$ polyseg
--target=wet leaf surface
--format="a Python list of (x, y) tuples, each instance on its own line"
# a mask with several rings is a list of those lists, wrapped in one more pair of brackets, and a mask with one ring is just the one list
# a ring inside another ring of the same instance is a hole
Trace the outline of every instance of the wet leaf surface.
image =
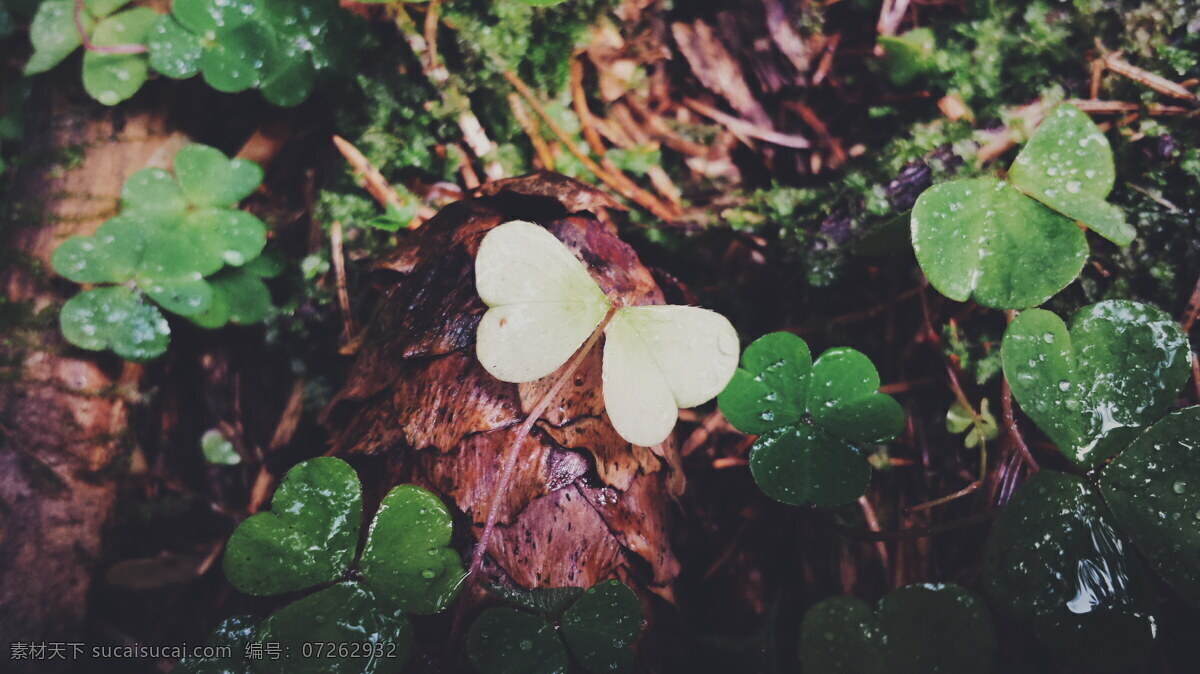
[[(357, 583), (340, 583), (293, 602), (263, 621), (256, 635), (258, 641), (265, 643), (278, 643), (290, 657), (256, 659), (255, 672), (262, 674), (390, 674), (402, 671), (408, 658), (412, 637), (410, 624), (403, 612), (384, 609), (369, 590)], [(317, 656), (319, 646), (324, 648)]]
[[(146, 81), (148, 76), (148, 61), (145, 54), (114, 54), (88, 50), (84, 55), (82, 79), (85, 90), (95, 99), (105, 105), (115, 105), (132, 97)], [(160, 14), (151, 9), (143, 7), (128, 10), (104, 19), (96, 26), (90, 41), (97, 47), (107, 47), (123, 45), (140, 45), (145, 43)]]
[(1192, 407), (1169, 414), (1144, 432), (1105, 468), (1100, 481), (1100, 488), (1117, 521), (1156, 571), (1186, 600), (1200, 608), (1200, 407)]
[(942, 294), (957, 301), (973, 300), (985, 306), (1002, 309), (1020, 309), (1041, 304), (1071, 283), (1083, 267), (1088, 251), (1085, 235), (1072, 220), (1055, 212), (1004, 182), (994, 178), (980, 178), (941, 183), (922, 193), (912, 211), (912, 240), (917, 259), (929, 282)]
[(1082, 223), (1119, 246), (1127, 245), (1136, 237), (1136, 231), (1127, 223), (1121, 210), (1105, 200), (1115, 183), (1115, 171), (1112, 151), (1106, 136), (1085, 114), (1069, 104), (1061, 104), (1049, 113), (1017, 157), (1007, 176), (1013, 186), (1065, 216)]
[(429, 614), (441, 611), (454, 599), (464, 579), (464, 570), (458, 553), (449, 547), (453, 526), (450, 514), (443, 503), (429, 491), (413, 485), (402, 485), (393, 488), (383, 500), (371, 526), (360, 564), (363, 579), (387, 605), (412, 613)]
[(816, 604), (806, 614), (801, 628), (800, 643), (801, 660), (805, 670), (823, 674), (986, 674), (992, 671), (996, 654), (995, 638), (989, 613), (979, 598), (957, 585), (907, 585), (884, 596), (875, 612), (858, 598), (834, 597)]
[(985, 589), (994, 607), (1012, 619), (1031, 626), (1038, 636), (1061, 660), (1089, 670), (1115, 671), (1139, 663), (1152, 648), (1157, 630), (1154, 594), (1138, 558), (1133, 554), (1115, 527), (1115, 521), (1097, 491), (1079, 477), (1043, 470), (1020, 487), (993, 527), (984, 564)]
[(255, 162), (243, 159), (230, 159), (217, 149), (203, 145), (194, 144), (183, 148), (175, 155), (174, 170), (182, 188), (191, 203), (201, 207), (206, 206), (222, 208), (234, 206), (254, 191), (262, 181), (263, 175), (262, 169)]
[(589, 588), (565, 611), (562, 621), (562, 634), (575, 658), (592, 673), (632, 671), (633, 655), (630, 647), (642, 627), (642, 607), (632, 590), (618, 581), (608, 581)]
[(484, 611), (474, 622), (467, 636), (467, 655), (475, 669), (484, 674), (565, 674), (567, 670), (567, 657), (565, 648), (552, 627), (544, 618), (510, 608), (494, 608)]
[(1062, 319), (1045, 310), (1026, 310), (1012, 322), (1002, 342), (1003, 369), (1021, 409), (1077, 464), (1090, 469), (1130, 443), (1140, 430), (1166, 411), (1189, 376), (1190, 360), (1187, 338), (1172, 318), (1157, 308), (1125, 300), (1110, 300), (1084, 307), (1072, 319), (1070, 333)]
[(293, 591), (336, 580), (346, 571), (356, 552), (362, 512), (361, 488), (355, 470), (339, 458), (319, 457), (299, 464), (287, 473), (273, 496), (270, 511), (256, 514), (241, 523), (230, 538), (225, 552), (224, 569), (229, 581), (241, 591), (255, 595), (270, 595)]
[(246, 615), (237, 615), (228, 618), (219, 623), (206, 640), (205, 645), (216, 648), (230, 648), (230, 657), (193, 658), (183, 658), (171, 671), (175, 674), (248, 674), (252, 671), (250, 663), (244, 657), (247, 645), (254, 641), (256, 629), (260, 621), (257, 617)]
[(158, 309), (144, 301), (138, 293), (123, 286), (112, 286), (85, 291), (68, 300), (63, 306), (60, 315), (60, 326), (64, 336), (71, 343), (88, 350), (111, 350), (124, 359), (137, 362), (148, 360), (162, 354), (167, 348), (170, 331), (167, 322)]
[(864, 492), (870, 480), (870, 467), (862, 453), (852, 442), (879, 442), (893, 438), (903, 427), (903, 411), (892, 397), (878, 393), (880, 382), (876, 369), (862, 353), (846, 348), (829, 349), (813, 363), (806, 342), (790, 333), (772, 333), (757, 340), (744, 351), (741, 366), (718, 399), (722, 411), (733, 425), (744, 432), (760, 434), (749, 455), (752, 474), (765, 493), (777, 500), (794, 505), (837, 505), (852, 501)]

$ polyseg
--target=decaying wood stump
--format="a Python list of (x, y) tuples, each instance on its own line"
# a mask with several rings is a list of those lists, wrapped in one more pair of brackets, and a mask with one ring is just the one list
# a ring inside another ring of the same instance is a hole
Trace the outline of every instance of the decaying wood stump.
[[(617, 206), (605, 195), (566, 177), (544, 173), (490, 184), (474, 197), (448, 206), (415, 233), (412, 243), (381, 265), (405, 274), (382, 300), (360, 346), (356, 364), (326, 414), (336, 454), (360, 465), (367, 488), (377, 498), (393, 484), (412, 482), (430, 488), (460, 514), (458, 531), (469, 530), (477, 537), (487, 516), (487, 505), (506, 450), (518, 425), (557, 375), (530, 384), (516, 385), (494, 380), (475, 359), (474, 331), (485, 308), (475, 291), (473, 261), (483, 235), (506, 220), (526, 219), (546, 226), (585, 262), (607, 295), (626, 304), (662, 304), (662, 293), (633, 250), (595, 216), (599, 209)], [(667, 519), (682, 483), (673, 439), (653, 449), (632, 446), (615, 433), (604, 411), (601, 393), (601, 351), (594, 349), (520, 448), (521, 458), (490, 546), (489, 574), (522, 587), (587, 586), (613, 576), (669, 598), (678, 566), (669, 544)], [(464, 556), (469, 555), (471, 541), (463, 541)]]

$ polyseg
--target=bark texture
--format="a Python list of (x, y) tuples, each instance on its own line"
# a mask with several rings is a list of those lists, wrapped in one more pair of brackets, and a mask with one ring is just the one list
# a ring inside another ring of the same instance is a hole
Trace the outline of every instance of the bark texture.
[[(58, 329), (58, 306), (79, 288), (55, 277), (48, 262), (55, 247), (71, 235), (89, 234), (116, 211), (121, 185), (131, 173), (148, 165), (166, 166), (184, 139), (166, 128), (159, 110), (112, 110), (53, 87), (41, 87), (29, 107), (45, 114), (30, 115), (21, 166), (7, 204), (8, 216), (0, 233), (5, 259), (0, 271), (0, 285), (6, 298), (4, 335), (0, 343), (0, 434), (0, 633), (6, 641), (80, 641), (91, 579), (101, 557), (104, 527), (112, 512), (128, 439), (128, 422), (142, 368), (106, 355), (77, 350), (64, 342)], [(52, 663), (39, 662), (37, 672), (53, 671)]]
[[(625, 304), (662, 304), (662, 292), (634, 252), (595, 216), (604, 208), (617, 206), (607, 196), (571, 179), (544, 173), (490, 184), (472, 198), (450, 205), (421, 227), (407, 247), (380, 264), (405, 275), (388, 290), (363, 338), (356, 364), (326, 415), (337, 455), (377, 467), (362, 471), (369, 490), (381, 493), (394, 484), (410, 481), (432, 489), (458, 510), (474, 537), (479, 535), (504, 452), (526, 414), (556, 377), (518, 386), (493, 379), (477, 361), (474, 351), (474, 331), (485, 308), (474, 289), (473, 262), (480, 240), (493, 227), (516, 218), (542, 223), (580, 257), (609, 298)], [(594, 349), (527, 438), (492, 541), (490, 571), (498, 580), (524, 587), (585, 586), (615, 576), (669, 598), (678, 567), (667, 536), (672, 499), (682, 485), (673, 439), (653, 449), (632, 446), (617, 435), (606, 417), (600, 392), (601, 351)]]

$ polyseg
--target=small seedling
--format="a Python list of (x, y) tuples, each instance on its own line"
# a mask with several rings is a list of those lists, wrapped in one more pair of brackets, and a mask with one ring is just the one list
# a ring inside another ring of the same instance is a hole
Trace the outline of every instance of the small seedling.
[(905, 87), (936, 69), (935, 55), (935, 40), (933, 31), (928, 28), (916, 28), (896, 36), (879, 36), (878, 43), (885, 53), (884, 64), (888, 76), (895, 85)]
[(148, 297), (161, 307), (206, 328), (218, 328), (229, 322), (244, 324), (263, 321), (271, 307), (270, 293), (261, 279), (280, 273), (277, 259), (261, 255), (266, 242), (266, 227), (257, 217), (234, 207), (261, 183), (262, 171), (254, 162), (229, 158), (214, 148), (193, 144), (180, 150), (175, 157), (175, 176), (161, 169), (147, 168), (135, 172), (124, 184), (121, 196), (122, 212), (101, 225), (92, 237), (75, 236), (55, 249), (51, 262), (58, 274), (82, 284), (118, 284), (87, 290), (70, 299), (61, 310), (60, 322), (64, 336), (74, 345), (91, 350), (110, 349), (128, 360), (143, 361), (160, 355), (168, 345), (170, 327), (158, 309), (144, 299)]
[(875, 610), (857, 598), (834, 597), (816, 604), (805, 614), (800, 633), (800, 655), (804, 671), (822, 674), (986, 674), (993, 671), (996, 651), (995, 637), (988, 611), (975, 595), (954, 584), (919, 584), (902, 587), (885, 596)]
[[(237, 589), (252, 595), (277, 595), (334, 583), (287, 606), (265, 620), (256, 632), (258, 640), (289, 644), (296, 653), (303, 643), (357, 643), (371, 646), (339, 658), (305, 658), (302, 665), (282, 663), (256, 667), (259, 671), (366, 672), (397, 671), (405, 660), (411, 635), (406, 613), (436, 613), (444, 609), (457, 593), (464, 575), (460, 558), (449, 546), (453, 523), (444, 504), (431, 493), (413, 485), (396, 486), (385, 496), (370, 527), (355, 574), (349, 575), (358, 549), (362, 509), (361, 487), (354, 469), (340, 459), (323, 457), (300, 463), (285, 475), (268, 512), (256, 514), (242, 523), (229, 539), (224, 561), (225, 574)], [(381, 657), (380, 650), (392, 650)]]
[(1015, 160), (1007, 181), (993, 178), (958, 180), (936, 185), (923, 193), (912, 211), (911, 234), (918, 263), (935, 289), (957, 302), (970, 299), (992, 308), (1021, 309), (1042, 303), (1078, 277), (1088, 253), (1086, 237), (1074, 222), (1078, 221), (1119, 246), (1129, 245), (1135, 234), (1118, 208), (1104, 201), (1114, 184), (1113, 154), (1105, 136), (1084, 113), (1064, 103), (1050, 113)]
[(630, 647), (642, 627), (642, 609), (637, 597), (628, 587), (617, 581), (608, 581), (594, 586), (585, 591), (578, 588), (551, 588), (519, 592), (505, 589), (501, 594), (513, 603), (536, 614), (511, 608), (494, 608), (483, 612), (471, 627), (467, 640), (467, 652), (472, 665), (483, 674), (513, 674), (517, 673), (564, 674), (568, 671), (567, 649), (586, 671), (594, 673), (632, 671), (633, 663)]
[(894, 438), (903, 427), (904, 412), (892, 397), (878, 392), (880, 381), (876, 368), (864, 354), (849, 348), (830, 349), (814, 362), (804, 340), (789, 333), (778, 332), (761, 337), (748, 347), (728, 387), (719, 395), (720, 410), (738, 430), (759, 435), (750, 452), (750, 467), (755, 480), (767, 495), (787, 504), (831, 506), (851, 502), (864, 493), (871, 477), (871, 468), (861, 449), (853, 444), (882, 442)]
[(998, 435), (999, 431), (995, 418), (989, 411), (989, 402), (985, 397), (981, 402), (978, 416), (957, 401), (949, 408), (946, 417), (946, 427), (949, 432), (956, 434), (966, 433), (963, 442), (965, 447), (969, 449), (981, 446), (995, 439)]
[(201, 440), (201, 449), (205, 459), (209, 463), (215, 465), (238, 465), (241, 461), (241, 457), (235, 450), (233, 445), (219, 429), (210, 429), (203, 434)]
[(1036, 309), (1023, 312), (1010, 324), (1002, 343), (1003, 370), (1022, 409), (1072, 461), (1089, 470), (1127, 445), (1147, 425), (1161, 416), (1173, 402), (1190, 374), (1190, 351), (1187, 338), (1174, 320), (1159, 309), (1131, 301), (1111, 300), (1084, 307), (1074, 316), (1069, 333), (1066, 324), (1054, 313)]

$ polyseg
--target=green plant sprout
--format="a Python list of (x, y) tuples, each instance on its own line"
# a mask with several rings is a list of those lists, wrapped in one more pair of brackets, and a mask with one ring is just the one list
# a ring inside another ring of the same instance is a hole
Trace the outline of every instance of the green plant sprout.
[(981, 402), (977, 418), (972, 410), (966, 409), (960, 402), (955, 401), (947, 411), (946, 420), (946, 427), (949, 432), (956, 434), (966, 433), (963, 442), (967, 449), (977, 447), (998, 437), (999, 431), (995, 418), (989, 410), (989, 401), (985, 397)]
[(567, 650), (584, 669), (595, 674), (632, 671), (633, 659), (630, 647), (642, 627), (642, 609), (635, 593), (619, 581), (607, 581), (593, 586), (585, 591), (579, 588), (546, 588), (522, 592), (510, 589), (492, 588), (499, 594), (521, 608), (494, 608), (484, 611), (473, 624), (467, 635), (467, 655), (473, 666), (482, 674), (565, 674), (569, 670)]
[(1157, 308), (1126, 300), (1109, 300), (1081, 308), (1074, 316), (1070, 329), (1056, 314), (1038, 309), (1022, 312), (1009, 326), (1002, 343), (1003, 370), (1022, 409), (1070, 459), (1084, 469), (1094, 468), (1130, 442), (1143, 428), (1166, 412), (1190, 375), (1190, 350), (1186, 335), (1172, 318)]
[(1187, 408), (1162, 417), (1188, 379), (1191, 353), (1181, 328), (1159, 309), (1128, 301), (1105, 301), (1080, 309), (1069, 328), (1056, 315), (1038, 309), (1023, 312), (1010, 325), (1001, 349), (1005, 372), (1019, 406), (1081, 470), (1092, 470), (1117, 454), (1099, 473), (1098, 487), (1086, 478), (1043, 470), (1019, 488), (993, 527), (984, 569), (985, 585), (994, 605), (1011, 618), (1031, 625), (1041, 640), (1062, 659), (1088, 669), (1107, 671), (1135, 665), (1152, 648), (1157, 630), (1155, 592), (1139, 556), (1130, 553), (1129, 541), (1185, 600), (1200, 606), (1200, 497), (1191, 478), (1197, 470), (1196, 438), (1200, 438), (1200, 407)]
[[(224, 558), (225, 575), (236, 588), (251, 595), (276, 595), (325, 586), (277, 611), (261, 623), (255, 633), (256, 641), (288, 644), (297, 655), (303, 643), (323, 642), (368, 644), (372, 647), (342, 659), (305, 658), (302, 665), (265, 660), (254, 664), (256, 672), (397, 672), (405, 661), (411, 637), (407, 613), (430, 614), (442, 611), (455, 598), (464, 575), (461, 560), (449, 546), (452, 529), (451, 517), (444, 504), (431, 493), (413, 485), (398, 485), (385, 496), (369, 528), (361, 556), (357, 555), (362, 514), (362, 490), (354, 469), (338, 458), (322, 457), (300, 463), (287, 473), (273, 497), (270, 510), (247, 518), (231, 535)], [(395, 647), (391, 653), (380, 657), (376, 650)], [(350, 573), (357, 558), (357, 573)]]
[(201, 436), (201, 449), (206, 462), (213, 465), (231, 466), (241, 463), (241, 457), (236, 451), (232, 443), (220, 430), (214, 428), (207, 431)]
[(930, 282), (941, 294), (958, 301), (972, 299), (984, 306), (1003, 309), (1022, 309), (1041, 304), (1076, 279), (1089, 253), (1086, 238), (1077, 221), (1119, 246), (1127, 246), (1136, 234), (1119, 209), (1104, 200), (1113, 187), (1115, 174), (1112, 152), (1106, 137), (1084, 113), (1066, 103), (1052, 109), (1015, 160), (1006, 181), (995, 178), (962, 179), (934, 186), (920, 195), (912, 211), (911, 236), (918, 263)]
[(804, 671), (816, 674), (986, 674), (993, 671), (997, 649), (992, 623), (987, 609), (975, 595), (954, 584), (918, 584), (902, 587), (883, 597), (875, 610), (859, 599), (847, 597), (832, 597), (812, 606), (804, 616), (800, 637), (800, 656)]
[(177, 80), (201, 74), (208, 85), (222, 92), (236, 92), (257, 87), (268, 101), (281, 106), (295, 106), (307, 98), (319, 77), (342, 66), (351, 43), (350, 15), (334, 3), (317, 0), (173, 0), (170, 13), (163, 15), (143, 6), (113, 14), (130, 0), (48, 0), (40, 5), (29, 32), (34, 51), (26, 66), (25, 74), (41, 73), (55, 67), (81, 46), (85, 48), (82, 76), (86, 92), (101, 103), (113, 106), (133, 96), (148, 79), (150, 69)]
[(254, 162), (228, 158), (215, 148), (193, 144), (178, 151), (174, 161), (175, 175), (151, 167), (133, 173), (122, 187), (121, 213), (102, 224), (92, 237), (76, 236), (62, 243), (52, 254), (52, 266), (61, 276), (81, 284), (111, 284), (83, 291), (66, 302), (59, 317), (63, 334), (70, 343), (88, 350), (110, 349), (123, 358), (141, 362), (161, 355), (168, 346), (170, 327), (158, 308), (146, 301), (147, 296), (160, 307), (212, 330), (228, 323), (247, 324), (262, 321), (271, 309), (270, 293), (262, 280), (282, 271), (279, 259), (262, 253), (266, 242), (266, 227), (257, 217), (234, 207), (258, 187), (263, 171)]
[(721, 412), (740, 431), (759, 435), (750, 452), (750, 468), (755, 481), (768, 496), (791, 505), (835, 506), (853, 501), (864, 493), (871, 478), (871, 468), (861, 449), (854, 444), (890, 441), (903, 429), (904, 411), (892, 397), (879, 393), (880, 379), (874, 366), (864, 354), (849, 348), (829, 349), (814, 362), (804, 340), (787, 332), (768, 333), (751, 344), (742, 356), (741, 365), (718, 399)]
[(878, 43), (884, 50), (884, 67), (892, 83), (903, 88), (936, 69), (934, 32), (930, 29), (922, 27), (911, 30), (897, 36), (879, 36)]

